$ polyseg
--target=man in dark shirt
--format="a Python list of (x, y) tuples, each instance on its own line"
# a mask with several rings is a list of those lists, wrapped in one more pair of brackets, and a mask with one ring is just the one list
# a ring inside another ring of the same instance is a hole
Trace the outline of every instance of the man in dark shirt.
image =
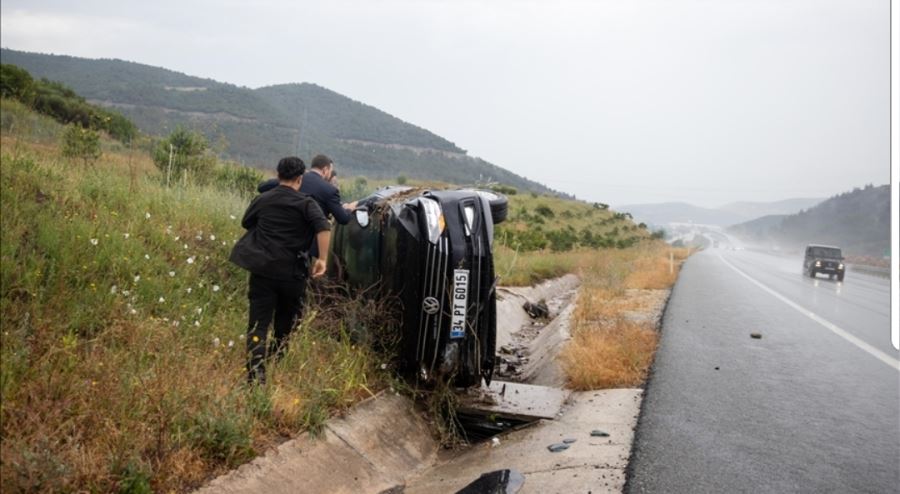
[(274, 316), (274, 346), (278, 352), (282, 351), (287, 338), (294, 329), (302, 311), (309, 269), (307, 251), (313, 240), (323, 256), (317, 259), (312, 269), (312, 277), (322, 276), (326, 270), (326, 260), (330, 238), (330, 225), (318, 204), (311, 197), (299, 192), (306, 166), (301, 159), (294, 157), (281, 159), (277, 168), (279, 185), (253, 199), (244, 215), (242, 225), (247, 231), (232, 250), (230, 260), (250, 272), (248, 296), (249, 300), (249, 321), (247, 337), (248, 360), (247, 365), (249, 382), (265, 383), (265, 360), (269, 348), (266, 342), (269, 326)]
[[(350, 221), (351, 217), (350, 211), (356, 209), (357, 203), (342, 204), (340, 193), (337, 187), (330, 182), (334, 173), (334, 165), (332, 160), (326, 156), (321, 154), (314, 157), (311, 163), (310, 173), (306, 174), (300, 189), (300, 192), (310, 195), (319, 205), (326, 216), (332, 215), (337, 223), (344, 225)], [(276, 180), (272, 179), (259, 185), (258, 190), (264, 192), (276, 186)], [(312, 245), (309, 251), (311, 257), (319, 257), (319, 250), (317, 245)], [(323, 254), (327, 257), (327, 251)]]

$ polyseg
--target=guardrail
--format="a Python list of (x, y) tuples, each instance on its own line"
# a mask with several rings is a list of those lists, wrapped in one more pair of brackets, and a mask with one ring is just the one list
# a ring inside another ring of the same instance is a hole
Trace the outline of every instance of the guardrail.
[(848, 268), (852, 271), (879, 277), (888, 278), (888, 280), (891, 276), (891, 272), (890, 268), (886, 267), (881, 267), (859, 264), (847, 264)]

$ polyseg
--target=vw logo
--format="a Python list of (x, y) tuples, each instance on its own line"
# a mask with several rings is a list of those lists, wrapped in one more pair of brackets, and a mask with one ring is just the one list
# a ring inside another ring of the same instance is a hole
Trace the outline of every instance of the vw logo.
[(440, 309), (440, 302), (436, 298), (429, 296), (424, 299), (423, 304), (423, 311), (429, 315), (433, 315), (437, 313)]

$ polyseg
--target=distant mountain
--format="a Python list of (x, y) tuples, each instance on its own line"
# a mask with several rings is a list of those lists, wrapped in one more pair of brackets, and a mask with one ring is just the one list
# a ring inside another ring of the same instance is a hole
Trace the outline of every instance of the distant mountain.
[(845, 253), (857, 255), (884, 256), (890, 249), (890, 189), (888, 185), (876, 186), (868, 185), (833, 197), (811, 208), (792, 215), (761, 218), (752, 222), (732, 226), (728, 232), (749, 242), (774, 243), (787, 248), (800, 248), (809, 243), (830, 244), (842, 247)]
[(745, 217), (736, 213), (714, 209), (704, 208), (681, 202), (671, 202), (667, 203), (627, 205), (614, 207), (617, 211), (631, 213), (636, 222), (642, 222), (655, 226), (664, 226), (670, 223), (689, 223), (725, 226), (743, 221)]
[(703, 208), (688, 203), (678, 202), (617, 206), (615, 210), (631, 213), (635, 220), (657, 226), (664, 226), (670, 223), (690, 223), (720, 226), (727, 226), (770, 215), (783, 215), (792, 214), (815, 205), (823, 200), (819, 198), (797, 198), (771, 202), (751, 202), (747, 201), (730, 203), (718, 208)]
[(772, 202), (752, 202), (746, 201), (729, 203), (716, 209), (723, 211), (730, 212), (742, 216), (747, 220), (772, 215), (787, 215), (796, 213), (802, 210), (810, 208), (822, 202), (824, 198), (796, 198)]
[(188, 75), (166, 69), (127, 61), (40, 54), (1, 49), (1, 62), (21, 66), (35, 77), (63, 82), (92, 103), (115, 108), (133, 121), (143, 132), (162, 136), (180, 124), (205, 132), (211, 142), (222, 144), (225, 157), (270, 170), (282, 156), (295, 154), (307, 158), (319, 153), (326, 153), (335, 160), (342, 174), (384, 178), (406, 177), (465, 184), (489, 180), (536, 192), (553, 192), (545, 186), (475, 157), (451, 142), (424, 129), (403, 121), (385, 112), (314, 84), (289, 84), (253, 89)]

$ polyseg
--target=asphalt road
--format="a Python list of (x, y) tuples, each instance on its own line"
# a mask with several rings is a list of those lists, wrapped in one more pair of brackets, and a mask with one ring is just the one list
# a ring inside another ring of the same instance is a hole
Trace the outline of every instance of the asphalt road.
[[(693, 255), (683, 267), (663, 320), (661, 340), (641, 411), (625, 492), (640, 493), (825, 492), (848, 493), (855, 492), (900, 493), (900, 353), (890, 345), (890, 288), (888, 280), (848, 272), (842, 284), (823, 277), (814, 280), (801, 275), (802, 258), (784, 258), (756, 252), (712, 249)], [(760, 332), (762, 339), (751, 339), (751, 332)]]

